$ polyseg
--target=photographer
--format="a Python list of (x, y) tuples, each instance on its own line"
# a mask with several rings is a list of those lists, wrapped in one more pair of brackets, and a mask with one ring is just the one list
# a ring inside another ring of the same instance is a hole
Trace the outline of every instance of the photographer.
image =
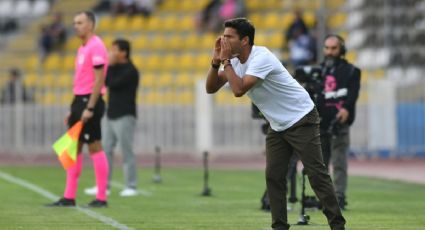
[(349, 63), (344, 58), (346, 51), (344, 40), (339, 36), (334, 34), (326, 36), (324, 44), (324, 60), (321, 65), (324, 79), (323, 97), (319, 101), (318, 105), (319, 113), (322, 119), (320, 125), (323, 160), (329, 170), (329, 161), (331, 160), (333, 167), (333, 177), (334, 185), (340, 208), (344, 210), (346, 205), (347, 171), (347, 158), (349, 147), (349, 128), (355, 118), (355, 105), (359, 94), (361, 70)]

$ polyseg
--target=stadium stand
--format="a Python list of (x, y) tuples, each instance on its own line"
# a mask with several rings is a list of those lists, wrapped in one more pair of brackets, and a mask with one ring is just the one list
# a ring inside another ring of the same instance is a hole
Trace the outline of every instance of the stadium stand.
[[(149, 18), (138, 16), (129, 17), (121, 15), (113, 16), (107, 13), (98, 14), (99, 18), (97, 31), (108, 46), (116, 37), (125, 37), (130, 39), (133, 45), (133, 52), (134, 62), (140, 69), (142, 73), (141, 95), (138, 100), (138, 104), (177, 104), (189, 104), (194, 102), (194, 84), (196, 80), (202, 78), (209, 65), (211, 48), (218, 34), (207, 32), (201, 33), (196, 30), (195, 21), (196, 16), (206, 4), (207, 0), (169, 0), (163, 2)], [(26, 28), (16, 40), (10, 42), (8, 49), (3, 56), (11, 66), (18, 65), (23, 67), (28, 76), (25, 81), (28, 86), (37, 89), (46, 88), (40, 91), (36, 90), (36, 100), (41, 97), (40, 103), (61, 104), (69, 91), (57, 92), (49, 87), (56, 86), (67, 89), (67, 84), (71, 84), (71, 79), (65, 80), (66, 76), (72, 77), (74, 54), (79, 45), (79, 40), (71, 35), (66, 43), (64, 53), (54, 53), (48, 56), (44, 63), (40, 64), (35, 46), (34, 35), (41, 24), (47, 21), (53, 13), (59, 11), (66, 12), (65, 21), (71, 28), (72, 17), (75, 12), (95, 6), (97, 1), (75, 0), (77, 1), (55, 1), (48, 13), (46, 12)], [(301, 7), (304, 11), (304, 19), (310, 28), (316, 24), (316, 14), (320, 6), (318, 0), (303, 0), (296, 3), (288, 0), (251, 0), (246, 2), (248, 17), (257, 27), (255, 44), (267, 46), (283, 59), (287, 54), (281, 52), (282, 45), (286, 43), (283, 32), (290, 24), (293, 19), (292, 9)], [(327, 7), (331, 13), (327, 23), (331, 30), (343, 31), (346, 20), (349, 16), (343, 8), (345, 1), (339, 0), (326, 0)], [(31, 6), (29, 2), (25, 0), (14, 7), (19, 8), (19, 12), (32, 11), (32, 15), (40, 15), (47, 1), (42, 0), (34, 1)], [(224, 92), (216, 95), (216, 101), (222, 104), (231, 103), (249, 103), (248, 99), (234, 99), (231, 94)], [(350, 51), (347, 56), (352, 59), (358, 56)], [(55, 92), (60, 94), (55, 96)]]

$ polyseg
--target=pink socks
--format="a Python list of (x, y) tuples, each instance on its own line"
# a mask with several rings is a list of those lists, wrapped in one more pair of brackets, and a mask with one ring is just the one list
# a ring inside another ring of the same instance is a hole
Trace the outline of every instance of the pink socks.
[(64, 198), (69, 199), (75, 199), (78, 186), (78, 179), (81, 173), (83, 164), (83, 157), (82, 153), (78, 153), (80, 154), (77, 154), (76, 165), (67, 169), (66, 186), (64, 194)]
[(97, 200), (106, 201), (107, 199), (107, 193), (106, 195), (107, 187), (109, 170), (108, 161), (106, 155), (103, 150), (96, 153), (91, 154), (91, 157), (93, 161), (94, 171), (95, 171), (96, 185), (98, 190), (97, 193), (96, 198)]

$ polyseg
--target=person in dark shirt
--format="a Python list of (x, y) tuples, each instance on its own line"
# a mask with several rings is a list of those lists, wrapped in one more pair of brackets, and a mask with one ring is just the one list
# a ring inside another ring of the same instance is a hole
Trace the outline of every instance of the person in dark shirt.
[[(139, 72), (130, 60), (130, 43), (126, 40), (122, 39), (118, 39), (113, 42), (110, 52), (110, 65), (108, 68), (106, 78), (106, 85), (108, 89), (108, 100), (106, 116), (104, 122), (102, 132), (104, 149), (108, 157), (110, 170), (108, 187), (110, 187), (112, 175), (113, 157), (113, 151), (118, 143), (123, 155), (123, 165), (125, 181), (125, 188), (120, 192), (120, 196), (133, 196), (137, 195), (137, 168), (133, 148), (134, 132), (136, 125), (136, 97), (139, 80)], [(96, 187), (85, 189), (85, 193), (90, 195), (96, 193)]]
[(340, 208), (344, 210), (346, 206), (347, 172), (347, 157), (349, 149), (349, 127), (353, 124), (355, 117), (355, 110), (356, 102), (359, 96), (361, 72), (358, 68), (351, 64), (344, 58), (346, 50), (343, 38), (339, 35), (331, 34), (326, 37), (324, 44), (324, 53), (325, 59), (321, 65), (324, 73), (324, 92), (318, 103), (319, 111), (322, 119), (320, 124), (322, 149), (323, 159), (326, 166), (329, 167), (330, 160), (332, 162), (334, 181), (333, 179), (336, 194), (339, 202)]
[(1, 104), (14, 104), (18, 102), (25, 103), (32, 102), (33, 100), (31, 96), (22, 81), (21, 76), (21, 72), (20, 70), (16, 68), (12, 68), (9, 72), (10, 79), (4, 87), (1, 93), (1, 98), (0, 100)]

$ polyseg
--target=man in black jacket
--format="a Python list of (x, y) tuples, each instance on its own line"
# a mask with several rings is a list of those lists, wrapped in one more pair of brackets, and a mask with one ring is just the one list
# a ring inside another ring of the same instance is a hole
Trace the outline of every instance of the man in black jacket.
[(331, 160), (333, 167), (333, 178), (335, 190), (341, 209), (345, 210), (346, 200), (347, 176), (347, 157), (349, 149), (349, 127), (354, 122), (356, 102), (359, 94), (361, 70), (349, 63), (344, 58), (346, 51), (344, 40), (339, 35), (328, 35), (325, 40), (324, 49), (324, 54), (325, 58), (322, 65), (324, 77), (324, 92), (323, 96), (319, 102), (319, 109), (321, 117), (321, 133), (322, 151), (324, 162), (328, 168)]
[[(108, 157), (109, 166), (110, 170), (108, 184), (108, 189), (111, 185), (113, 163), (113, 151), (118, 143), (123, 156), (123, 167), (126, 187), (119, 194), (125, 197), (137, 195), (137, 171), (136, 162), (133, 150), (134, 131), (136, 126), (136, 98), (139, 79), (139, 72), (130, 60), (130, 43), (126, 40), (122, 39), (118, 39), (113, 42), (110, 52), (110, 65), (108, 68), (105, 82), (108, 89), (108, 100), (107, 111), (102, 130), (103, 142), (104, 150)], [(96, 186), (85, 190), (85, 194), (92, 194), (96, 192)]]

